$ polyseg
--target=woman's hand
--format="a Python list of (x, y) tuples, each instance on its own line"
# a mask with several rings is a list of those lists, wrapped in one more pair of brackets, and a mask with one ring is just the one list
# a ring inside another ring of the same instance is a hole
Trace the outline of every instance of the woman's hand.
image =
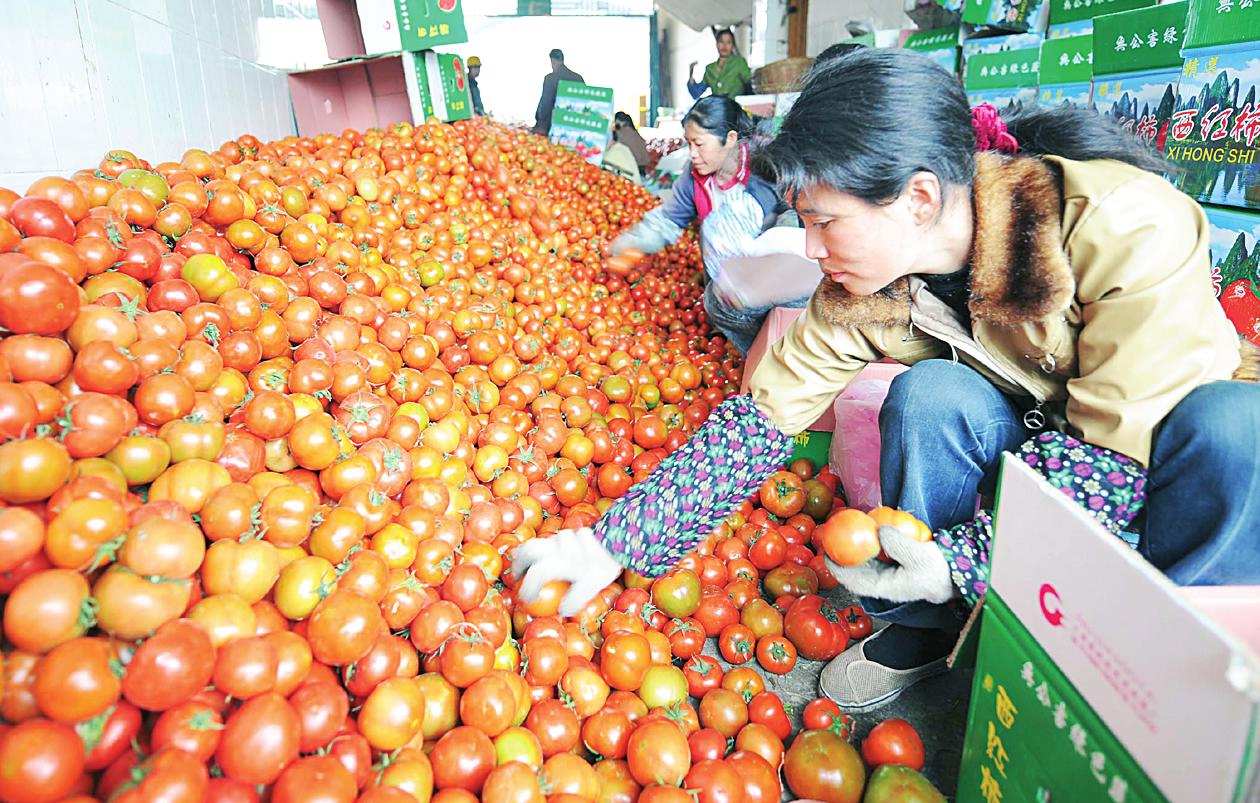
[(689, 76), (688, 83), (695, 83), (694, 78), (694, 70), (698, 65), (698, 61), (694, 61), (689, 64), (689, 70), (688, 74)]
[(518, 596), (526, 602), (535, 601), (546, 584), (556, 581), (567, 582), (570, 586), (559, 607), (559, 615), (567, 617), (576, 615), (601, 591), (618, 578), (624, 568), (603, 546), (590, 529), (583, 528), (578, 530), (563, 530), (549, 537), (535, 538), (518, 547), (512, 554), (512, 571), (517, 579), (524, 577), (517, 590)]
[(899, 529), (889, 526), (881, 526), (878, 533), (880, 542), (886, 554), (897, 563), (885, 564), (874, 560), (856, 567), (844, 567), (826, 559), (827, 568), (841, 585), (857, 595), (877, 598), (895, 602), (909, 602), (923, 600), (934, 603), (945, 603), (956, 595), (950, 569), (940, 548), (933, 542), (919, 542)]

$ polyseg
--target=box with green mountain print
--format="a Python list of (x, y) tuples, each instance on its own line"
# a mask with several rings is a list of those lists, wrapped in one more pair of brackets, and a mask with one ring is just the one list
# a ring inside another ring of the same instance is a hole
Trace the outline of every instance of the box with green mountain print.
[(1241, 335), (1260, 345), (1260, 248), (1257, 243), (1260, 232), (1260, 213), (1204, 205), (1210, 228), (1210, 248), (1213, 286), (1225, 312)]
[(1178, 2), (1098, 17), (1094, 20), (1094, 74), (1092, 104), (1098, 112), (1113, 119), (1162, 153), (1167, 145), (1169, 123), (1177, 104), (1177, 89), (1182, 67), (1181, 48), (1186, 35), (1187, 2)]
[(1084, 35), (1048, 40), (1042, 44), (1041, 50), (1039, 100), (1040, 105), (1067, 106), (1077, 108), (1090, 108), (1093, 55), (1092, 35)]
[(1177, 102), (1169, 127), (1165, 158), (1175, 169), (1172, 179), (1180, 189), (1201, 201), (1225, 206), (1260, 208), (1260, 101), (1257, 97), (1257, 86), (1260, 82), (1260, 0), (1191, 0)]

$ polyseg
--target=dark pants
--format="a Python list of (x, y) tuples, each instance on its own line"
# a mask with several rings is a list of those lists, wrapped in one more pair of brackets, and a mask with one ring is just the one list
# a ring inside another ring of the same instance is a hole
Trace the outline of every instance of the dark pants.
[[(1260, 385), (1232, 381), (1211, 383), (1195, 389), (1170, 412), (1156, 432), (1148, 474), (1146, 524), (1138, 546), (1141, 554), (1179, 585), (1255, 584), (1260, 578)], [(973, 519), (978, 494), (994, 490), (1002, 452), (1015, 450), (1034, 433), (1023, 425), (1024, 408), (970, 367), (945, 360), (928, 360), (895, 377), (880, 413), (882, 499), (885, 504), (912, 512), (936, 531)], [(895, 604), (880, 600), (862, 600), (873, 615), (913, 627), (957, 627), (957, 614), (951, 608), (922, 602)]]

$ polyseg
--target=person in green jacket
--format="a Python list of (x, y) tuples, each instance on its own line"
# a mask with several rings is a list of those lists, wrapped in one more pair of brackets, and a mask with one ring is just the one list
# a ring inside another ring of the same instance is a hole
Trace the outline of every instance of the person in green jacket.
[(733, 32), (728, 28), (715, 32), (716, 45), (719, 56), (717, 60), (707, 65), (700, 82), (694, 81), (694, 72), (697, 62), (693, 62), (689, 67), (688, 90), (694, 99), (701, 97), (707, 90), (711, 90), (712, 94), (734, 98), (747, 92), (751, 78), (751, 71), (746, 61), (737, 51)]

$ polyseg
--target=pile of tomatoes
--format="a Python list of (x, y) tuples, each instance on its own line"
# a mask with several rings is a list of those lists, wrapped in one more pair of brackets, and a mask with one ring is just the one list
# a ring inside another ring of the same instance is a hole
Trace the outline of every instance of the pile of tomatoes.
[[(871, 628), (861, 610), (837, 611), (816, 593), (830, 582), (810, 536), (834, 506), (834, 479), (804, 464), (779, 474), (671, 574), (651, 582), (629, 575), (569, 621), (557, 618), (557, 588), (530, 605), (516, 601), (509, 572), (512, 547), (561, 529), (588, 525), (683, 442), (740, 383), (739, 357), (706, 324), (693, 237), (617, 276), (604, 270), (605, 244), (656, 202), (647, 193), (538, 138), (481, 120), (262, 142), (249, 136), (153, 166), (127, 151), (110, 151), (95, 169), (35, 182), (23, 196), (0, 188), (0, 572), (5, 650), (0, 712), (0, 801), (116, 801), (593, 801), (672, 800), (777, 801), (789, 719), (757, 670), (788, 672), (798, 657), (829, 658)], [(731, 672), (700, 654), (708, 636), (719, 638)]]

